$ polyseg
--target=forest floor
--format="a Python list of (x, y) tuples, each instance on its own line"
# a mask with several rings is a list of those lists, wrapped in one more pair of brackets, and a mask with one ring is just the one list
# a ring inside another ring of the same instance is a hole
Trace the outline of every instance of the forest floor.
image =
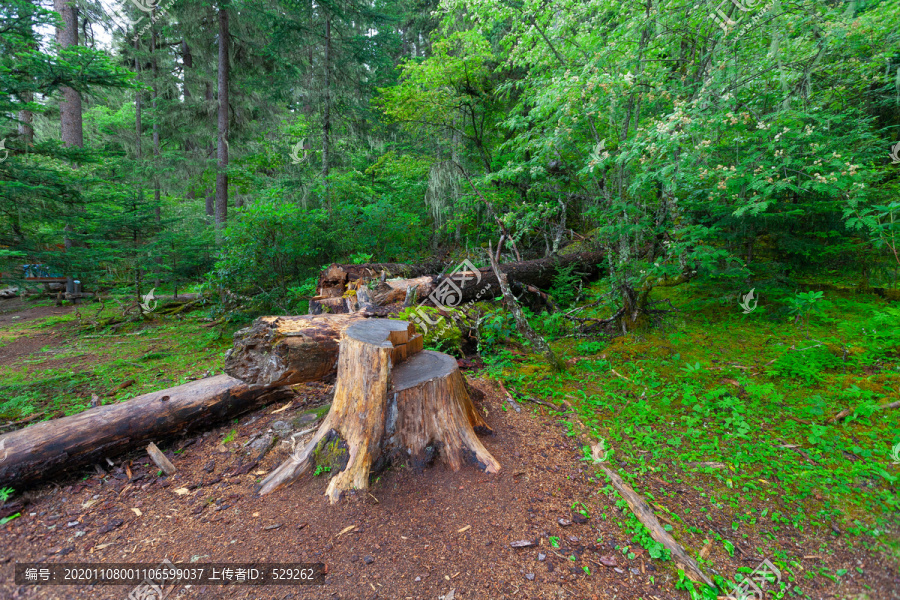
[[(0, 598), (125, 598), (131, 589), (120, 587), (18, 587), (11, 581), (15, 562), (324, 562), (329, 570), (325, 587), (208, 586), (173, 589), (169, 598), (473, 598), (669, 599), (701, 594), (654, 545), (629, 510), (587, 461), (575, 434), (579, 423), (612, 449), (612, 461), (710, 575), (732, 580), (768, 559), (780, 568), (783, 598), (900, 599), (897, 544), (896, 473), (883, 447), (900, 440), (897, 412), (859, 410), (895, 397), (900, 380), (890, 361), (846, 367), (821, 358), (783, 365), (807, 340), (790, 324), (742, 319), (712, 323), (695, 304), (692, 317), (652, 332), (606, 342), (554, 343), (570, 362), (569, 373), (556, 376), (515, 348), (498, 351), (485, 370), (465, 372), (495, 434), (482, 440), (504, 469), (495, 477), (466, 468), (454, 473), (436, 465), (419, 475), (399, 466), (380, 474), (367, 494), (331, 507), (323, 496), (328, 476), (308, 476), (268, 497), (254, 497), (254, 485), (289, 454), (287, 443), (276, 443), (253, 473), (231, 476), (234, 467), (251, 459), (261, 445), (313, 427), (327, 408), (333, 389), (327, 384), (298, 385), (294, 401), (247, 414), (197, 436), (159, 442), (179, 471), (164, 478), (140, 451), (115, 458), (113, 466), (82, 470), (63, 480), (12, 496), (11, 504), (22, 515), (0, 528)], [(115, 401), (221, 371), (221, 354), (230, 345), (230, 330), (209, 330), (202, 318), (161, 319), (112, 332), (85, 333), (71, 307), (0, 305), (0, 424), (78, 412), (94, 393)], [(867, 325), (888, 309), (879, 301), (835, 301), (824, 317), (841, 316)], [(825, 425), (826, 417), (851, 404), (857, 407), (841, 424)], [(520, 400), (514, 405), (494, 386), (497, 378)], [(862, 338), (847, 346), (861, 356), (866, 344)], [(558, 411), (526, 401), (530, 397), (558, 406)], [(819, 364), (807, 384), (802, 368)], [(535, 544), (521, 549), (509, 545), (522, 539)], [(784, 372), (766, 372), (770, 360)]]

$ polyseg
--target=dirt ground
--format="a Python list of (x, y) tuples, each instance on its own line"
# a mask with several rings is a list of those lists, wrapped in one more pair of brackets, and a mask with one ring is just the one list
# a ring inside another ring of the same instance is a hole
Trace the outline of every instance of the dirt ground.
[[(196, 436), (158, 442), (179, 471), (171, 477), (160, 477), (143, 452), (136, 451), (96, 467), (73, 472), (69, 478), (15, 496), (0, 516), (17, 510), (23, 515), (0, 529), (0, 599), (126, 599), (130, 586), (17, 586), (12, 578), (16, 562), (162, 563), (267, 562), (323, 562), (327, 567), (324, 586), (198, 586), (173, 588), (166, 598), (454, 599), (586, 599), (659, 600), (689, 597), (676, 589), (673, 563), (650, 560), (643, 549), (633, 545), (616, 522), (624, 517), (580, 460), (582, 453), (557, 416), (547, 416), (545, 408), (526, 405), (517, 413), (491, 384), (468, 371), (473, 396), (495, 434), (481, 439), (503, 467), (499, 475), (488, 475), (468, 466), (455, 473), (436, 463), (419, 475), (400, 465), (381, 473), (367, 491), (331, 507), (323, 495), (329, 475), (306, 475), (292, 485), (263, 498), (254, 495), (254, 485), (288, 456), (291, 447), (280, 440), (314, 428), (334, 389), (322, 382), (296, 387), (297, 397), (287, 405), (271, 406)], [(865, 576), (851, 574), (833, 585), (821, 578), (796, 583), (810, 598), (900, 599), (900, 580), (896, 567), (881, 553), (833, 551), (822, 557), (814, 539), (787, 536), (780, 546), (832, 566), (864, 567)], [(755, 568), (762, 560), (752, 539), (738, 542), (734, 558), (712, 552), (716, 565), (709, 570), (730, 578), (741, 567)], [(678, 492), (685, 507), (701, 503), (687, 483)], [(240, 471), (268, 447), (262, 461), (247, 474)], [(575, 502), (583, 502), (589, 519), (573, 511)], [(629, 561), (617, 547), (629, 546), (636, 556)], [(559, 548), (551, 547), (551, 537), (559, 539)], [(521, 540), (534, 545), (513, 548)]]

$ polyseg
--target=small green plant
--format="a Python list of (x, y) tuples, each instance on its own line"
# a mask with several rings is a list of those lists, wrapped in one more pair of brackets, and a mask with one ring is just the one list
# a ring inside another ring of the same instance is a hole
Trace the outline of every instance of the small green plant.
[(233, 441), (234, 441), (235, 437), (236, 437), (237, 433), (236, 429), (232, 429), (225, 437), (222, 442), (222, 444), (227, 444)]
[(590, 341), (592, 342), (585, 342), (579, 343), (576, 347), (576, 352), (580, 355), (594, 354), (604, 349), (607, 345), (600, 342)]
[(315, 476), (319, 476), (325, 473), (327, 473), (331, 471), (331, 466), (321, 465), (317, 465), (316, 469), (314, 471), (313, 475)]
[(817, 309), (816, 303), (823, 298), (824, 292), (814, 292), (802, 292), (795, 294), (797, 295), (789, 299), (789, 307), (790, 313), (796, 315), (795, 320), (799, 320), (805, 324), (805, 333), (807, 340), (809, 337), (809, 319), (811, 312)]
[(549, 542), (552, 547), (558, 549), (560, 546), (560, 538), (555, 536), (550, 536), (549, 538)]
[[(0, 504), (4, 503), (13, 495), (14, 491), (13, 488), (5, 487), (0, 489)], [(10, 515), (6, 517), (0, 518), (0, 526), (4, 525), (9, 522), (19, 517), (21, 513), (17, 513)]]
[(583, 283), (583, 274), (576, 271), (576, 262), (565, 266), (557, 266), (556, 273), (553, 278), (552, 285), (550, 292), (552, 296), (560, 306), (567, 307), (573, 304), (580, 297)]

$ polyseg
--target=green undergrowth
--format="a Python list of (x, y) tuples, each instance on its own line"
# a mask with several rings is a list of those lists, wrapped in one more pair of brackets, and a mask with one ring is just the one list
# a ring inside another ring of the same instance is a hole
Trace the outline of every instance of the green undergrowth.
[(110, 306), (97, 316), (97, 305), (89, 304), (80, 308), (82, 323), (74, 312), (23, 321), (11, 320), (0, 325), (0, 345), (45, 343), (0, 364), (0, 421), (18, 421), (37, 414), (39, 420), (74, 414), (90, 407), (92, 395), (96, 394), (101, 404), (123, 401), (141, 394), (181, 384), (204, 376), (221, 372), (223, 354), (231, 345), (232, 326), (207, 328), (208, 320), (201, 311), (175, 317), (154, 316), (146, 320), (122, 325), (117, 328), (98, 329), (88, 326), (86, 317), (96, 320), (122, 315)]
[[(778, 299), (762, 296), (758, 309), (745, 316), (737, 305), (738, 295), (710, 298), (707, 288), (685, 286), (661, 291), (678, 308), (657, 327), (647, 327), (613, 339), (575, 339), (559, 336), (551, 346), (571, 364), (567, 373), (555, 374), (533, 356), (507, 346), (488, 356), (489, 376), (500, 378), (514, 395), (529, 396), (571, 405), (591, 434), (611, 448), (608, 463), (664, 516), (675, 537), (695, 555), (706, 540), (733, 556), (735, 541), (749, 537), (760, 542), (759, 552), (790, 572), (792, 558), (774, 542), (785, 534), (815, 536), (837, 543), (882, 549), (897, 554), (898, 476), (900, 472), (900, 410), (879, 409), (900, 397), (900, 308), (875, 296), (824, 294), (808, 317), (791, 313), (785, 292)], [(620, 524), (653, 557), (665, 557), (633, 514)], [(731, 540), (716, 530), (712, 522), (729, 522)], [(684, 487), (695, 494), (700, 506), (684, 504)], [(575, 436), (571, 412), (560, 417)], [(545, 325), (536, 319), (534, 324), (552, 339)], [(786, 596), (803, 593), (788, 585)]]

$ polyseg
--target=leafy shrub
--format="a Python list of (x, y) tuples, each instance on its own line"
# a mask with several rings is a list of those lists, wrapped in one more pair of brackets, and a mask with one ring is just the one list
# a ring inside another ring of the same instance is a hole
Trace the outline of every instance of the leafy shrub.
[(805, 350), (789, 351), (777, 359), (771, 368), (770, 373), (777, 376), (801, 379), (809, 383), (821, 381), (823, 371), (841, 366), (842, 362), (840, 358), (831, 354), (823, 345)]
[[(403, 309), (399, 314), (397, 318), (415, 323), (418, 331), (424, 334), (424, 344), (426, 348), (462, 357), (462, 332), (458, 324), (454, 321), (454, 317), (460, 316), (458, 311), (453, 309), (441, 310), (433, 307), (417, 306)], [(449, 318), (442, 315), (442, 312), (451, 315)]]
[(507, 311), (501, 308), (495, 308), (485, 315), (481, 323), (479, 330), (479, 353), (483, 354), (493, 351), (505, 345), (507, 341), (516, 333), (515, 321), (513, 315)]
[(590, 342), (585, 342), (579, 343), (576, 347), (577, 353), (581, 355), (592, 354), (599, 352), (605, 348), (606, 344), (599, 342), (592, 341)]
[(576, 301), (581, 294), (582, 282), (583, 273), (575, 272), (576, 264), (572, 263), (565, 266), (557, 266), (550, 293), (554, 300), (562, 307), (569, 307)]
[(0, 403), (0, 418), (16, 421), (23, 418), (36, 411), (32, 403), (32, 399), (24, 395), (18, 395), (4, 402)]
[(216, 264), (213, 276), (214, 281), (232, 292), (245, 296), (255, 296), (259, 310), (278, 308), (286, 310), (285, 300), (297, 296), (287, 291), (318, 271), (324, 257), (333, 255), (333, 244), (328, 231), (327, 213), (323, 210), (305, 210), (299, 205), (275, 199), (260, 199), (235, 217), (225, 231), (221, 257)]

